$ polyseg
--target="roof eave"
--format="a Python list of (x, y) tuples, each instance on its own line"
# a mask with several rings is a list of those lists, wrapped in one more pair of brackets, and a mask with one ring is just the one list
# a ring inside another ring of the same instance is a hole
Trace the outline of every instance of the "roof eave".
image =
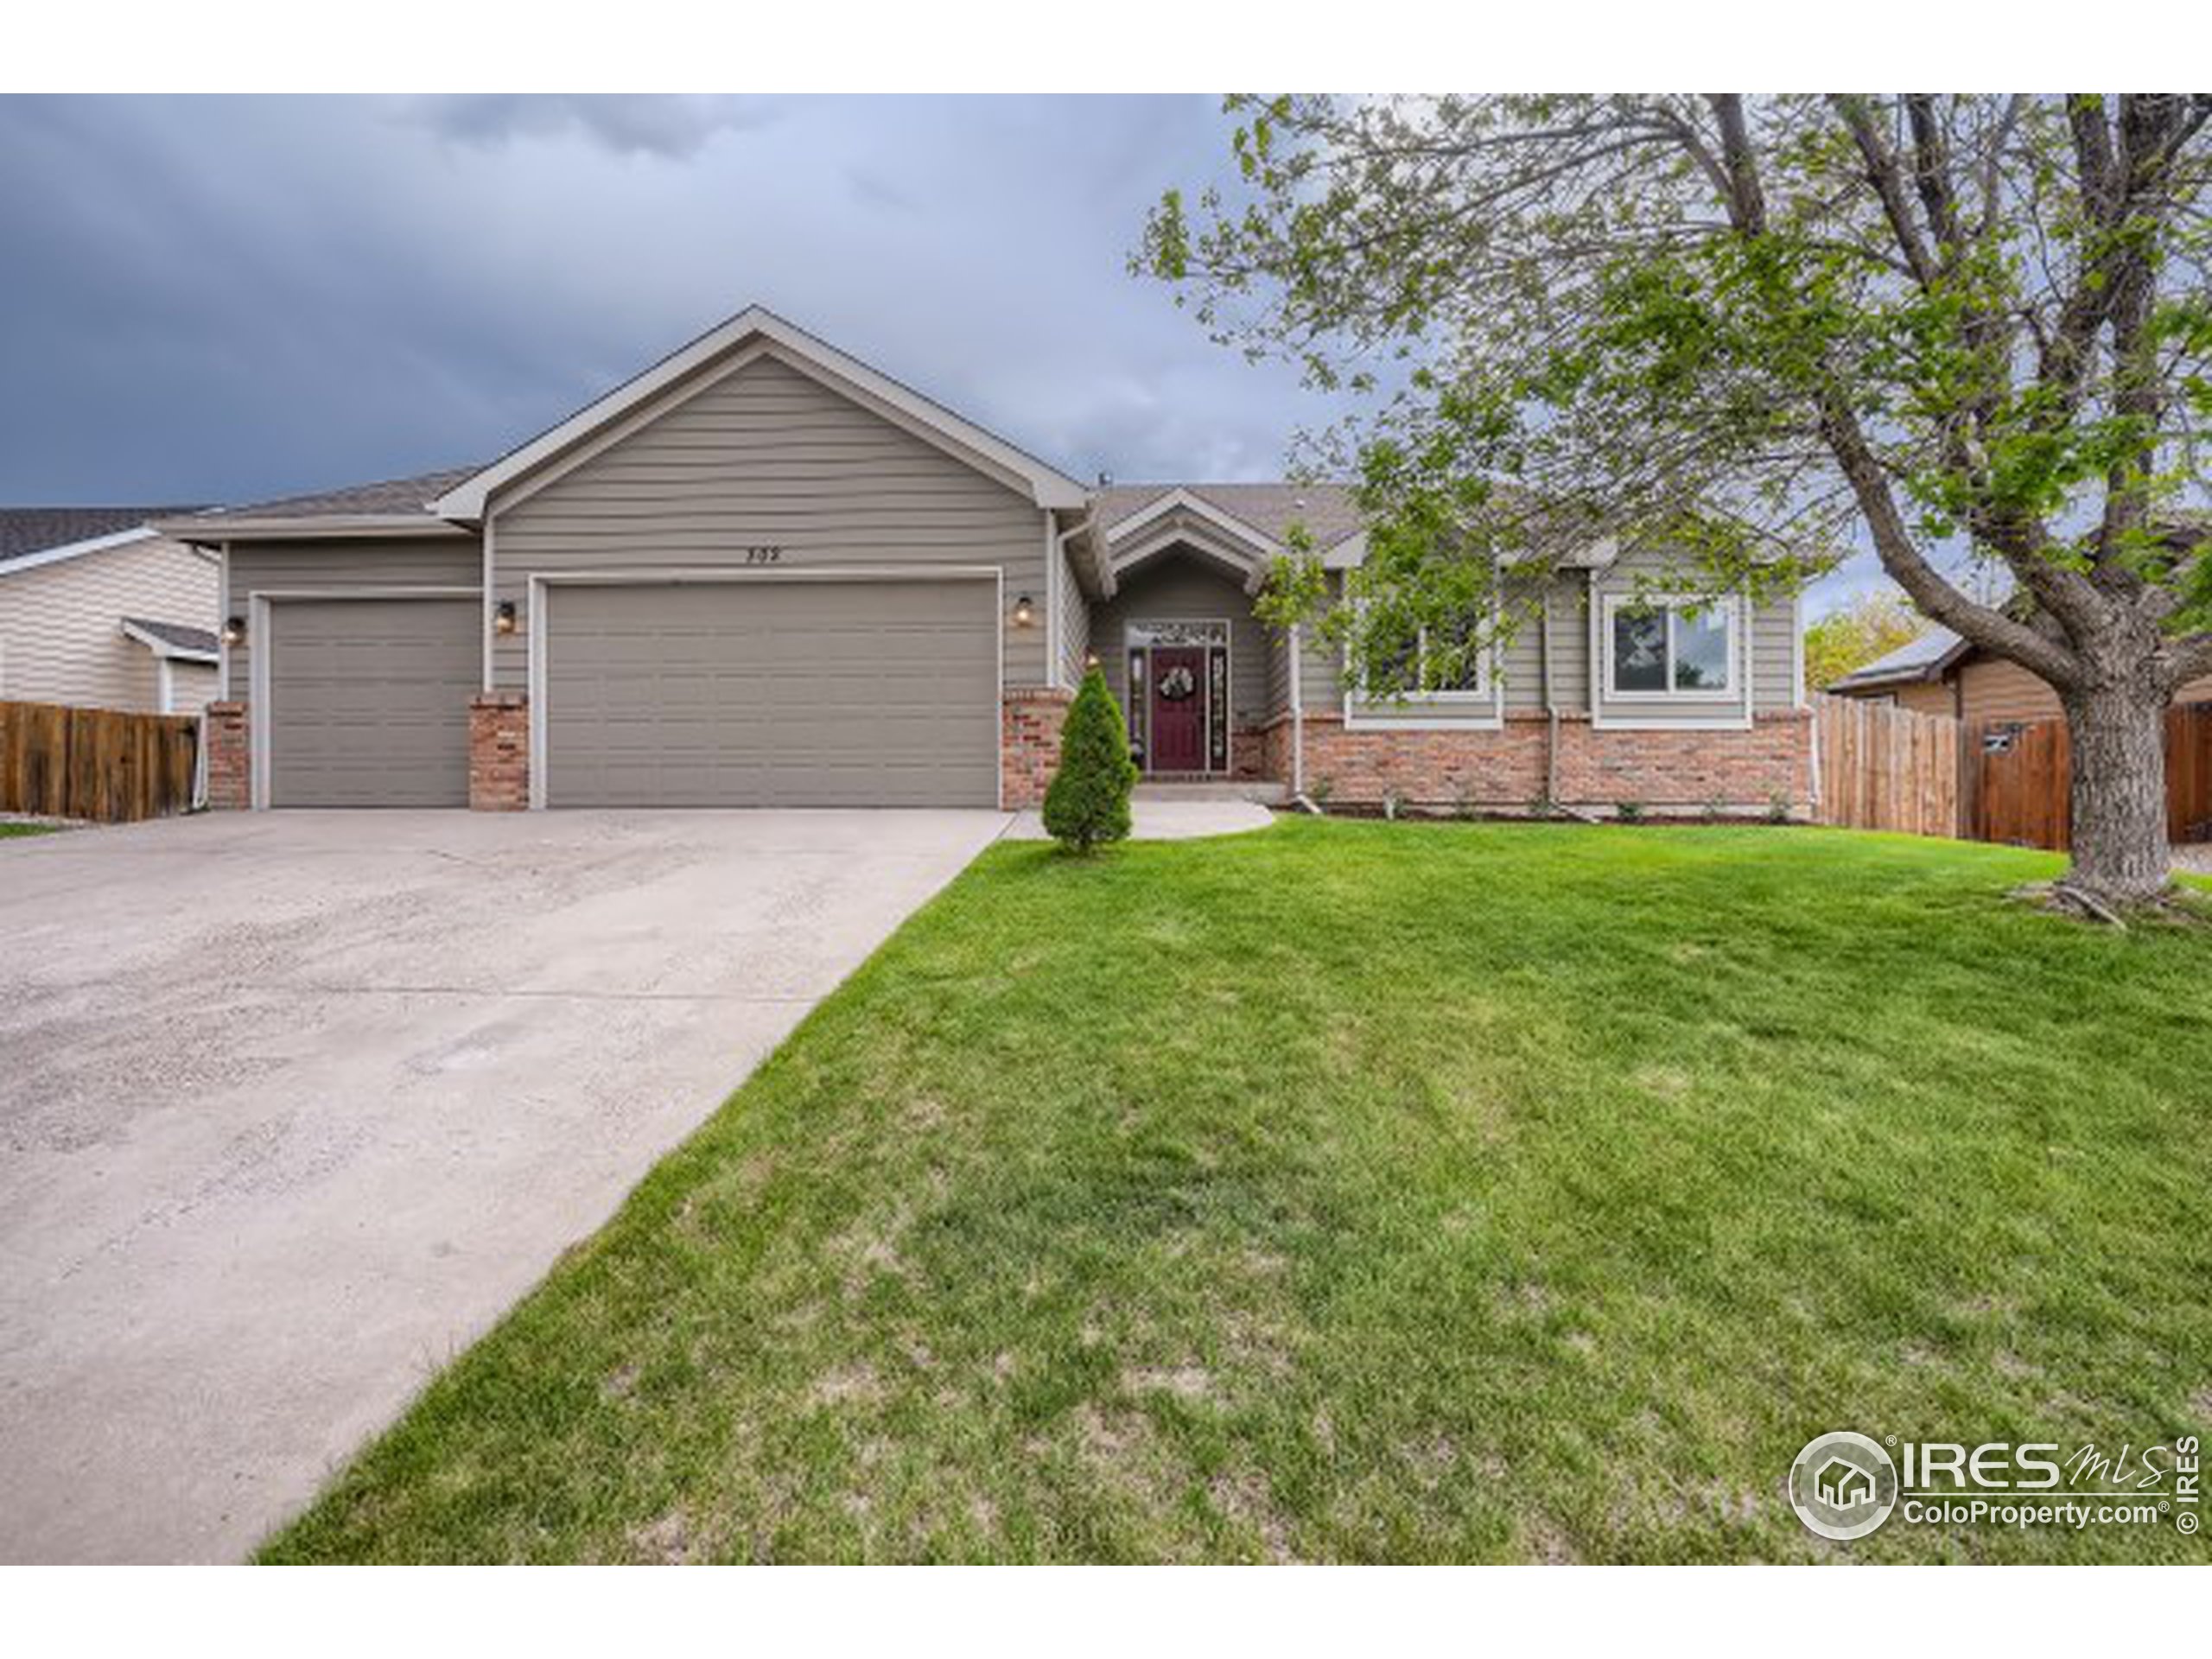
[(163, 522), (154, 528), (174, 539), (204, 546), (255, 540), (369, 539), (419, 536), (466, 537), (474, 533), (467, 526), (417, 512), (285, 517), (270, 516), (213, 517)]

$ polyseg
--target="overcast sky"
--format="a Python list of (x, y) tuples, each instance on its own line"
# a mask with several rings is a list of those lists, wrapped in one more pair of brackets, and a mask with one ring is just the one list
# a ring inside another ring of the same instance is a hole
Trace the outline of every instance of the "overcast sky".
[(0, 305), (0, 503), (235, 502), (490, 460), (747, 303), (760, 302), (1082, 478), (1245, 480), (1280, 474), (1294, 432), (1333, 414), (1288, 372), (1214, 346), (1160, 287), (1125, 271), (1147, 208), (1167, 184), (1199, 185), (1224, 168), (1226, 126), (1214, 99), (584, 99), (488, 98), (411, 99), (0, 99), (0, 225), (5, 225), (5, 305)]

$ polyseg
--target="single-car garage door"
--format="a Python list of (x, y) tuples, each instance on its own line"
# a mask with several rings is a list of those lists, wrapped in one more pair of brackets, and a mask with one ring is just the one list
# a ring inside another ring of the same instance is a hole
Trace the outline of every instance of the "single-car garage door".
[(268, 624), (269, 798), (273, 806), (467, 806), (468, 798), (468, 706), (481, 681), (482, 613), (474, 598), (279, 600), (270, 606)]
[(994, 806), (996, 802), (999, 670), (995, 582), (980, 579), (824, 580), (771, 577), (729, 582), (622, 586), (553, 585), (544, 589), (545, 801), (550, 806)]

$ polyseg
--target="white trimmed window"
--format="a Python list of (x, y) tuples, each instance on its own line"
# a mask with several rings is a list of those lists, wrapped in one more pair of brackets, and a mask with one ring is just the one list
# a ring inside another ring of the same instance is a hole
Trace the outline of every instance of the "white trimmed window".
[(1621, 594), (1605, 599), (1603, 628), (1607, 692), (1616, 701), (1732, 699), (1738, 694), (1737, 645), (1738, 610), (1737, 599), (1649, 598)]
[[(1477, 623), (1471, 618), (1455, 639), (1425, 626), (1415, 628), (1412, 638), (1397, 642), (1395, 651), (1387, 641), (1369, 640), (1369, 659), (1380, 671), (1363, 678), (1402, 688), (1395, 695), (1412, 703), (1488, 701), (1491, 696), (1490, 661), (1493, 648), (1486, 641), (1467, 645), (1478, 634)], [(1377, 698), (1390, 698), (1389, 691), (1368, 694)]]

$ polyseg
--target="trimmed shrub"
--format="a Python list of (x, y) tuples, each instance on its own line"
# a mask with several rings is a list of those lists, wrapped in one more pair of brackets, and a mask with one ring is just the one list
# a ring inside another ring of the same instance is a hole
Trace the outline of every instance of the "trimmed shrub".
[(1130, 794), (1139, 773), (1129, 755), (1122, 714), (1097, 667), (1089, 670), (1063, 723), (1059, 765), (1044, 798), (1042, 817), (1046, 830), (1071, 851), (1087, 855), (1099, 845), (1124, 839), (1131, 833)]

